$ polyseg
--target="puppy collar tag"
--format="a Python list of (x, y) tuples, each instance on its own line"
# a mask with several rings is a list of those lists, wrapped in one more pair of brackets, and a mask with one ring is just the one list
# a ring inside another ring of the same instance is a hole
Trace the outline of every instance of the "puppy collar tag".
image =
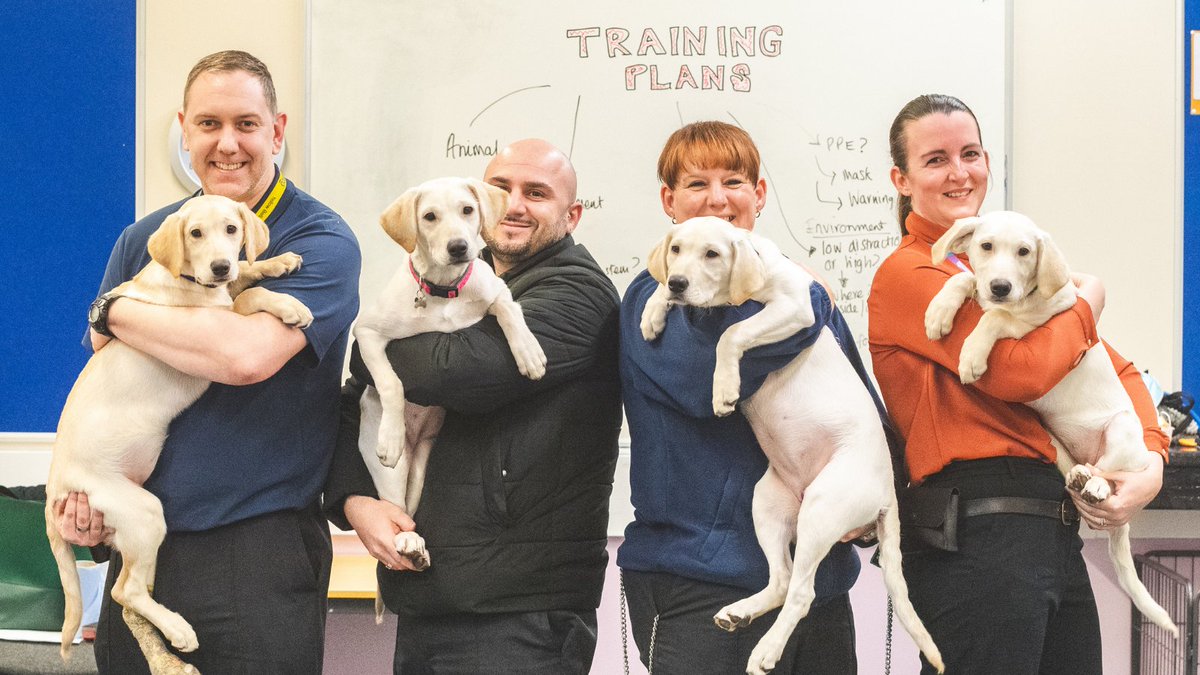
[(458, 297), (470, 278), (473, 268), (473, 263), (469, 265), (464, 273), (450, 285), (441, 285), (431, 283), (421, 277), (410, 258), (409, 263), (410, 272), (418, 284), (419, 290), (414, 300), (414, 307), (422, 308), (426, 306), (425, 297), (430, 296), (451, 299)]
[(971, 273), (971, 270), (953, 253), (948, 253), (945, 258), (945, 259), (949, 261), (959, 269), (964, 272)]

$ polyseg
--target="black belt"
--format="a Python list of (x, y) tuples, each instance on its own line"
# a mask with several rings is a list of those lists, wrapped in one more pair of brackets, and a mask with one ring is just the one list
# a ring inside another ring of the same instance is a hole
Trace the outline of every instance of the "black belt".
[(962, 501), (961, 513), (963, 517), (1005, 513), (1053, 518), (1067, 525), (1079, 522), (1080, 516), (1070, 497), (1059, 501), (1020, 497), (989, 497)]

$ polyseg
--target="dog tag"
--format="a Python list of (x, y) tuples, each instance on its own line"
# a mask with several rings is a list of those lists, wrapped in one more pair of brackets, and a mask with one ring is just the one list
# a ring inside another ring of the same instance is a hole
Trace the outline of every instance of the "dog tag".
[(426, 296), (422, 291), (418, 291), (414, 299), (414, 308), (426, 308)]

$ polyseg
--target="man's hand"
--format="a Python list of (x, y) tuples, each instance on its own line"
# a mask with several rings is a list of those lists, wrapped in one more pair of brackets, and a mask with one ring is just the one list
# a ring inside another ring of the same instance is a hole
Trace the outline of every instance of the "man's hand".
[(1076, 491), (1068, 491), (1083, 519), (1093, 530), (1113, 530), (1129, 522), (1131, 518), (1157, 495), (1162, 485), (1164, 459), (1154, 451), (1149, 464), (1143, 471), (1116, 471), (1105, 473), (1088, 464), (1094, 475), (1108, 480), (1113, 486), (1112, 494), (1102, 502), (1095, 504), (1086, 503)]
[(90, 508), (87, 494), (79, 492), (71, 492), (67, 498), (55, 502), (54, 507), (59, 532), (63, 539), (69, 543), (80, 546), (91, 547), (101, 544), (114, 530), (105, 527), (103, 513)]
[(390, 569), (399, 570), (415, 570), (414, 566), (409, 559), (402, 556), (395, 550), (395, 538), (398, 533), (415, 531), (415, 523), (401, 507), (384, 500), (358, 495), (347, 497), (344, 507), (345, 516), (370, 554)]

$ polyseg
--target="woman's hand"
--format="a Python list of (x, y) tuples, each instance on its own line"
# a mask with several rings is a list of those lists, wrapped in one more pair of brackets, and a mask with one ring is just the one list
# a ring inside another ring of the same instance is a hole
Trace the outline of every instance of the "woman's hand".
[(96, 546), (104, 542), (107, 537), (112, 534), (113, 530), (105, 527), (103, 513), (90, 507), (87, 495), (81, 492), (71, 492), (66, 499), (61, 499), (55, 502), (54, 507), (59, 533), (65, 541), (74, 545), (89, 547)]
[(1072, 273), (1071, 279), (1078, 289), (1078, 295), (1089, 304), (1094, 318), (1097, 324), (1105, 305), (1105, 288), (1099, 278), (1090, 274)]
[(1151, 452), (1151, 457), (1148, 467), (1141, 471), (1123, 471), (1103, 472), (1088, 464), (1092, 473), (1109, 481), (1113, 488), (1112, 494), (1105, 500), (1097, 504), (1086, 503), (1076, 491), (1069, 491), (1073, 500), (1083, 519), (1094, 530), (1112, 530), (1128, 523), (1132, 517), (1157, 495), (1162, 485), (1164, 460), (1157, 452)]
[(388, 569), (399, 570), (415, 570), (414, 566), (409, 559), (402, 556), (395, 550), (395, 536), (401, 532), (415, 531), (415, 521), (400, 507), (388, 501), (359, 495), (347, 497), (344, 507), (345, 516), (370, 554), (385, 565)]

